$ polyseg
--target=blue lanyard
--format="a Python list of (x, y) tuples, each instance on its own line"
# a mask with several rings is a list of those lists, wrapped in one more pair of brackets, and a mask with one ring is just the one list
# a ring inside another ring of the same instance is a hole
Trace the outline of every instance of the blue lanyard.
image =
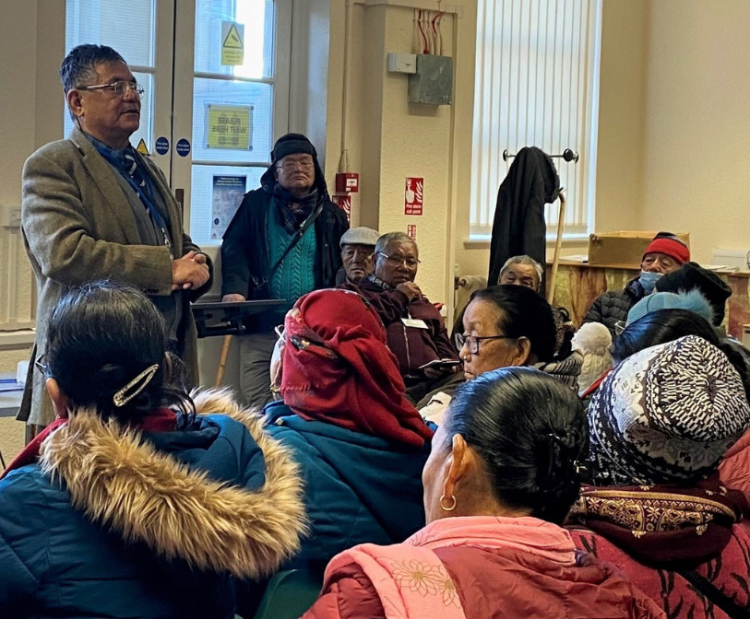
[[(135, 181), (127, 172), (123, 172), (117, 162), (107, 153), (100, 150), (99, 152), (118, 170), (138, 196), (152, 218), (157, 227), (161, 230), (164, 238), (164, 243), (168, 250), (172, 259), (174, 259), (174, 255), (170, 238), (166, 223), (161, 214), (156, 207), (153, 201), (153, 197), (147, 194)], [(136, 159), (136, 166), (138, 164)]]

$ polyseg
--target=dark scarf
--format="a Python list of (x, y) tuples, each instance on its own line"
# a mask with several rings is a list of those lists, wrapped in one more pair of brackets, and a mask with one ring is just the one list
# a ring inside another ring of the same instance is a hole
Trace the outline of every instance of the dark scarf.
[[(287, 232), (291, 235), (298, 231), (304, 222), (314, 210), (318, 202), (318, 193), (317, 189), (313, 187), (308, 195), (301, 197), (297, 197), (277, 183), (274, 187), (273, 194), (278, 213), (281, 215), (281, 221)], [(295, 210), (290, 209), (292, 204), (298, 204), (299, 208)]]

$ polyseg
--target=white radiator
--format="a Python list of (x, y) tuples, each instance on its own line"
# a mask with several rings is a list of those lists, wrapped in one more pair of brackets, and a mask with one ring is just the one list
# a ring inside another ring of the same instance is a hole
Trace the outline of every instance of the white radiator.
[(3, 216), (0, 228), (0, 331), (12, 331), (33, 328), (35, 323), (34, 318), (35, 310), (34, 280), (30, 265), (23, 243), (19, 223), (15, 215), (19, 208), (4, 206), (1, 211)]

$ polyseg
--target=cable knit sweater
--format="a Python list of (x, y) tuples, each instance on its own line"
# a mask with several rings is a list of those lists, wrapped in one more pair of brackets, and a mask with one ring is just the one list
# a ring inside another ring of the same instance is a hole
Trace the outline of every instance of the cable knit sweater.
[[(317, 241), (312, 227), (303, 236), (272, 275), (269, 281), (269, 286), (272, 298), (281, 298), (286, 299), (287, 303), (279, 313), (285, 314), (300, 297), (316, 288), (314, 264), (308, 257), (316, 255)], [(291, 239), (290, 235), (276, 217), (272, 216), (268, 220), (268, 233), (270, 256), (270, 263), (274, 264), (281, 256)]]

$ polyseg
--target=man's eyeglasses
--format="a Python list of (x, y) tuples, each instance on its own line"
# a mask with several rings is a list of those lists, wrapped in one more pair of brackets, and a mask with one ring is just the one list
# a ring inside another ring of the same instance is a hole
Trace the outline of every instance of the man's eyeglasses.
[(281, 168), (286, 172), (292, 172), (297, 170), (308, 171), (312, 170), (314, 166), (314, 162), (312, 161), (294, 162), (296, 161), (289, 161), (277, 166), (277, 168)]
[(382, 252), (378, 252), (378, 255), (383, 256), (386, 260), (391, 266), (396, 267), (403, 265), (410, 270), (415, 270), (421, 262), (420, 260), (411, 258), (404, 258), (397, 256), (390, 256)]
[(130, 92), (135, 92), (140, 99), (144, 93), (144, 88), (135, 82), (122, 81), (118, 81), (113, 83), (101, 85), (89, 86), (77, 86), (77, 90), (90, 91), (97, 91), (108, 90), (119, 96), (124, 96)]
[(460, 349), (466, 344), (469, 353), (474, 355), (478, 354), (480, 342), (487, 340), (512, 339), (518, 339), (513, 337), (501, 335), (495, 336), (487, 336), (481, 337), (462, 334), (456, 334), (455, 337), (456, 341)]

